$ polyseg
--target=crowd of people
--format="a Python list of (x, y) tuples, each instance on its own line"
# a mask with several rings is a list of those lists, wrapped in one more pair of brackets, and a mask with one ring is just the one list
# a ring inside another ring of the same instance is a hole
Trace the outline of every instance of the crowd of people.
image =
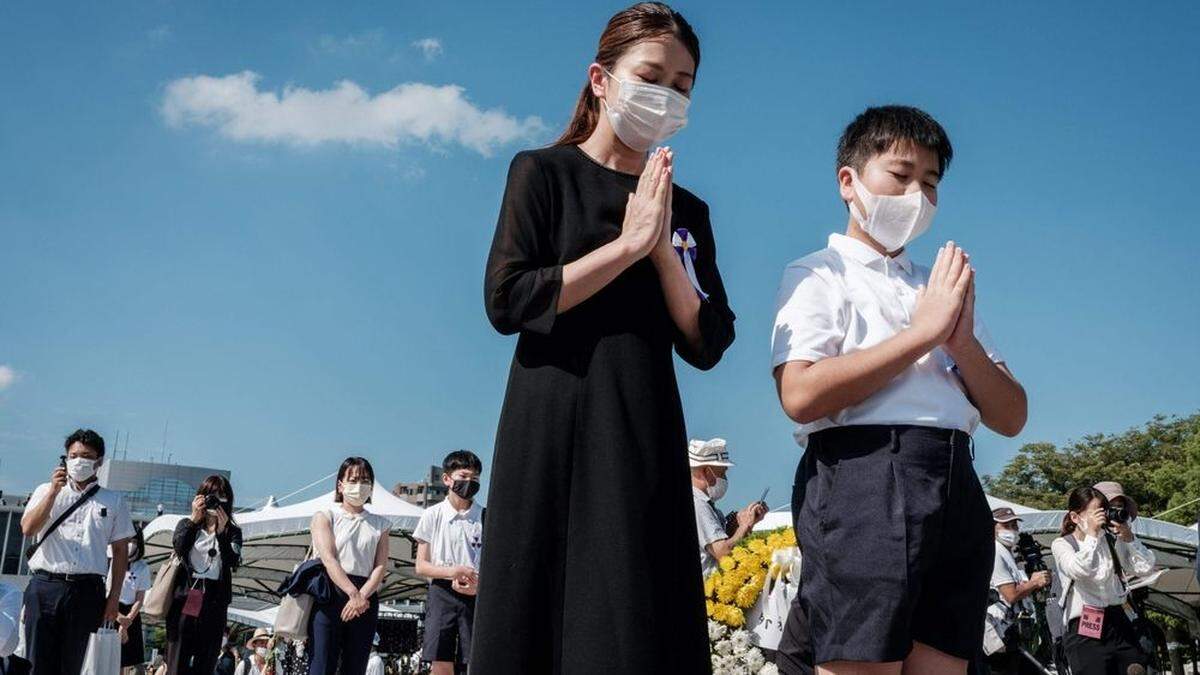
[[(715, 506), (728, 486), (729, 453), (722, 440), (688, 442), (672, 352), (701, 371), (714, 367), (735, 338), (735, 319), (718, 267), (709, 206), (673, 182), (679, 155), (661, 144), (686, 125), (700, 61), (700, 40), (682, 15), (652, 1), (621, 10), (606, 24), (567, 128), (550, 147), (519, 152), (511, 164), (484, 276), (485, 314), (499, 333), (518, 334), (496, 436), (487, 511), (475, 502), (483, 466), (472, 452), (452, 452), (442, 464), (449, 498), (424, 512), (416, 531), (416, 573), (430, 579), (422, 654), (437, 673), (707, 673), (711, 665), (701, 578), (763, 518), (766, 505), (755, 501), (728, 518)], [(1047, 572), (1020, 570), (1011, 552), (1020, 540), (1016, 513), (991, 510), (974, 467), (974, 434), (981, 424), (1005, 437), (1019, 434), (1027, 418), (1027, 397), (977, 312), (975, 263), (963, 247), (948, 240), (927, 268), (909, 256), (908, 245), (931, 229), (954, 150), (943, 126), (927, 112), (903, 104), (867, 108), (849, 122), (837, 143), (833, 195), (847, 210), (846, 224), (828, 235), (827, 246), (789, 263), (778, 286), (770, 363), (782, 412), (796, 423), (795, 441), (804, 449), (795, 474), (791, 513), (803, 559), (800, 587), (775, 659), (781, 673), (961, 675), (971, 667), (1021, 667), (1007, 627), (1052, 580)], [(118, 494), (95, 487), (95, 468), (105, 455), (102, 438), (83, 430), (68, 439), (64, 462), (30, 500), (21, 528), (41, 544), (29, 561), (34, 576), (25, 594), (26, 651), (37, 675), (77, 675), (88, 636), (105, 621), (132, 632), (146, 579), (127, 509)], [(1112, 484), (1073, 490), (1053, 556), (1062, 586), (1058, 628), (1065, 660), (1077, 675), (1133, 672), (1144, 663), (1133, 632), (1138, 610), (1128, 602), (1127, 577), (1147, 572), (1155, 560), (1128, 527), (1137, 506)], [(375, 475), (367, 459), (351, 456), (337, 471), (334, 508), (311, 519), (313, 549), (323, 568), (308, 624), (307, 673), (366, 673), (388, 553), (388, 525), (367, 508)], [(204, 482), (173, 538), (178, 567), (167, 617), (167, 674), (211, 675), (216, 667), (242, 541), (229, 482), (215, 475)], [(256, 643), (258, 635), (241, 675), (266, 675), (270, 662)]]

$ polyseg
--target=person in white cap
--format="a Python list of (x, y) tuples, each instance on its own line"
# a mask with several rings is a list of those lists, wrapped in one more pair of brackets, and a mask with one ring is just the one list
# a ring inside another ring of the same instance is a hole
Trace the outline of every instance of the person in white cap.
[(1036, 591), (1050, 586), (1052, 580), (1048, 571), (1036, 571), (1031, 577), (1022, 566), (1018, 564), (1013, 554), (1019, 540), (1021, 518), (1009, 507), (1000, 507), (992, 511), (995, 537), (995, 559), (990, 585), (998, 594), (1000, 601), (987, 611), (1001, 645), (990, 644), (986, 625), (984, 646), (989, 668), (994, 673), (1009, 673), (1016, 675), (1039, 672), (1004, 638), (1020, 614), (1031, 616), (1036, 609), (1030, 598)]
[(718, 569), (718, 561), (730, 553), (734, 546), (752, 530), (753, 526), (762, 520), (768, 510), (762, 502), (753, 502), (737, 513), (735, 525), (727, 529), (724, 516), (714, 504), (725, 495), (728, 486), (727, 475), (729, 467), (734, 466), (724, 439), (716, 438), (708, 441), (694, 440), (689, 442), (688, 451), (702, 570), (705, 577)]

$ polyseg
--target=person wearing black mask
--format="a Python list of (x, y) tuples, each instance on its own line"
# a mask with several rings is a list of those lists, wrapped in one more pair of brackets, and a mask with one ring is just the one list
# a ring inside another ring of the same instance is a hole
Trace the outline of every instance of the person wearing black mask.
[(455, 672), (455, 664), (466, 664), (470, 653), (476, 596), (479, 582), (478, 572), (483, 530), (484, 509), (473, 499), (480, 487), (479, 478), (483, 468), (480, 459), (471, 451), (459, 450), (448, 454), (443, 462), (443, 481), (449, 490), (447, 498), (424, 512), (413, 535), (418, 544), (415, 572), (431, 581), (427, 600), (422, 658), (433, 663), (432, 675), (450, 675)]
[(192, 503), (191, 515), (181, 519), (174, 530), (173, 549), (184, 565), (176, 576), (172, 604), (166, 616), (167, 658), (167, 675), (213, 675), (219, 654), (227, 617), (227, 610), (232, 598), (232, 575), (240, 563), (242, 536), (240, 528), (233, 522), (234, 494), (228, 479), (220, 474), (207, 477), (201, 484)]

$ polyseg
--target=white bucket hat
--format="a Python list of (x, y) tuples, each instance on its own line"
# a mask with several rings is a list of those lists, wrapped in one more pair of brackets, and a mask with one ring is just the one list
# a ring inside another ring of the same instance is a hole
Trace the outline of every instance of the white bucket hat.
[(726, 440), (719, 438), (715, 438), (707, 441), (696, 439), (689, 441), (688, 448), (689, 463), (691, 467), (710, 466), (720, 466), (729, 467), (735, 465), (730, 459), (730, 454), (726, 446)]

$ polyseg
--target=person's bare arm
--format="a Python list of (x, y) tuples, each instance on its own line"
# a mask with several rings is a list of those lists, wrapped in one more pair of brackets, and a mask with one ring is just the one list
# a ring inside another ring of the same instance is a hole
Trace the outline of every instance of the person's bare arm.
[(52, 472), (49, 488), (40, 501), (34, 506), (25, 510), (20, 521), (22, 533), (27, 538), (35, 537), (46, 524), (57, 496), (67, 481), (66, 469), (58, 465)]
[(111, 587), (108, 595), (104, 617), (105, 622), (115, 622), (119, 614), (119, 603), (121, 592), (128, 567), (128, 538), (114, 541), (111, 545)]
[(386, 573), (389, 553), (390, 537), (390, 531), (385, 530), (381, 535), (376, 549), (372, 572), (360, 590), (361, 594), (365, 597), (370, 597), (380, 587)]
[(337, 554), (331, 522), (328, 516), (322, 511), (313, 515), (310, 525), (313, 541), (313, 545), (321, 560), (328, 575), (335, 585), (351, 598), (358, 594), (358, 589), (349, 578), (341, 565)]
[(802, 424), (817, 420), (862, 402), (885, 386), (908, 367), (947, 339), (955, 328), (973, 272), (960, 250), (951, 241), (940, 250), (926, 287), (921, 290), (910, 327), (872, 347), (849, 354), (827, 358), (817, 362), (791, 361), (776, 367), (774, 373), (781, 405), (790, 418)]
[(1008, 437), (1016, 436), (1023, 428), (1027, 419), (1027, 398), (1024, 389), (1004, 364), (992, 361), (974, 333), (974, 309), (975, 285), (972, 277), (955, 330), (946, 341), (945, 349), (954, 360), (959, 374), (967, 389), (970, 400), (979, 409), (982, 421), (989, 429)]
[(658, 241), (651, 252), (650, 257), (655, 266), (669, 314), (684, 338), (695, 351), (700, 349), (702, 340), (699, 321), (701, 299), (687, 275), (686, 269), (672, 246), (670, 225), (673, 207), (673, 152), (666, 150), (663, 161), (668, 170), (665, 180), (666, 186), (662, 230)]
[(1049, 585), (1049, 572), (1036, 572), (1034, 577), (1026, 581), (1003, 584), (997, 586), (997, 591), (1007, 604), (1012, 606), (1029, 596), (1036, 591)]
[(755, 502), (738, 512), (737, 521), (737, 529), (727, 538), (710, 543), (706, 546), (708, 553), (718, 560), (730, 554), (734, 547), (748, 535), (753, 529), (754, 525), (761, 521), (766, 514), (766, 506), (760, 502)]
[(449, 580), (473, 574), (473, 570), (464, 566), (440, 566), (432, 563), (428, 543), (419, 541), (414, 570), (417, 575), (431, 579), (445, 579)]

